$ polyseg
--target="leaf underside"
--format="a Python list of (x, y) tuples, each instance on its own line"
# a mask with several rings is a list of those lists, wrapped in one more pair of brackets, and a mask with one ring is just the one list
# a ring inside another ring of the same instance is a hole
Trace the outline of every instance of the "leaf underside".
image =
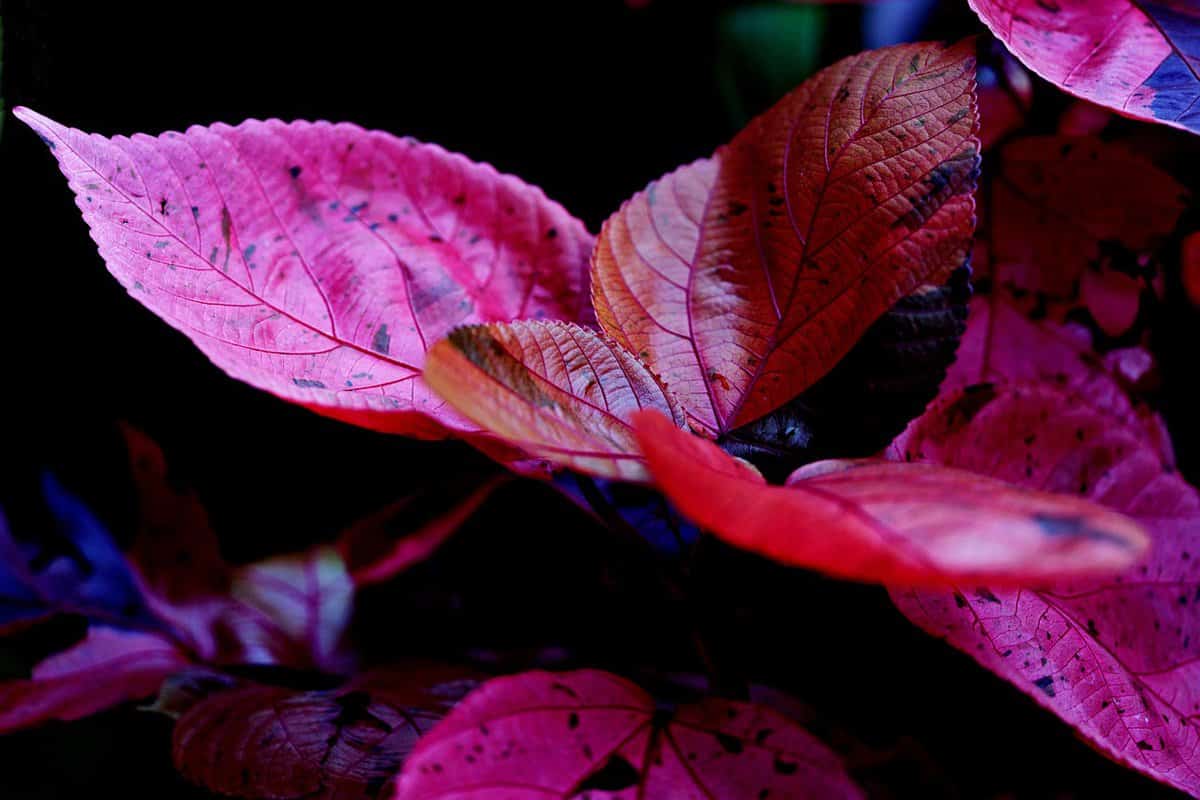
[(216, 364), (233, 377), (324, 414), (378, 430), (434, 438), (476, 429), (447, 408), (420, 379), (427, 348), (457, 325), (527, 317), (585, 320), (591, 317), (582, 288), (592, 239), (580, 223), (533, 187), (437, 147), (348, 124), (266, 121), (190, 128), (184, 133), (106, 138), (67, 128), (25, 108), (15, 113), (38, 133), (58, 160), (108, 268), (134, 298), (190, 338)]

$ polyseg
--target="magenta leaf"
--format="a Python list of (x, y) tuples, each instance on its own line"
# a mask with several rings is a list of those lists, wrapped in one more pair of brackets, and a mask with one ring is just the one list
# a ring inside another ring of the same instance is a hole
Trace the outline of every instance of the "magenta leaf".
[(120, 631), (112, 628), (94, 626), (89, 630), (85, 639), (71, 648), (48, 658), (36, 665), (30, 679), (0, 682), (0, 734), (51, 720), (75, 720), (124, 702), (153, 695), (167, 676), (187, 665), (187, 658), (167, 640), (155, 634)]
[(345, 124), (270, 121), (191, 128), (185, 133), (107, 138), (64, 127), (26, 108), (14, 112), (46, 141), (64, 171), (108, 268), (134, 297), (184, 334), (231, 376), (323, 414), (382, 431), (432, 438), (476, 431), (428, 390), (421, 378), (427, 348), (457, 325), (525, 318), (559, 318), (586, 321), (590, 314), (583, 288), (592, 240), (583, 225), (533, 187), (437, 147)]
[(605, 672), (585, 670), (561, 674), (533, 672), (492, 680), (471, 694), (418, 744), (396, 784), (396, 800), (465, 797), (514, 800), (558, 798), (704, 798), (728, 800), (759, 797), (800, 798), (861, 798), (835, 754), (788, 718), (764, 706), (710, 699), (669, 712), (659, 711), (652, 697), (631, 683)]
[(1061, 582), (1015, 590), (972, 584), (934, 592), (893, 589), (893, 600), (915, 624), (962, 650), (1061, 717), (1103, 753), (1161, 781), (1200, 797), (1200, 690), (1200, 496), (1171, 467), (1154, 437), (1136, 416), (1112, 414), (1113, 404), (1101, 395), (1098, 404), (1073, 387), (1085, 387), (1088, 381), (1072, 381), (1066, 388), (1026, 381), (960, 389), (946, 396), (900, 438), (895, 447), (904, 457), (963, 468), (1040, 489), (1079, 495), (1116, 509), (1139, 521), (1152, 535), (1150, 559), (1114, 579)]
[(1027, 66), (1062, 89), (1130, 117), (1153, 121), (1200, 133), (1200, 41), (1194, 33), (1200, 22), (1200, 10), (1192, 0), (970, 0), (970, 5), (990, 29)]
[(357, 800), (374, 797), (395, 774), (422, 734), (429, 730), (472, 685), (464, 682), (464, 671), (426, 668), (379, 674), (367, 674), (338, 690), (305, 692), (262, 685), (248, 685), (218, 692), (200, 700), (178, 717), (173, 738), (173, 759), (180, 772), (191, 781), (218, 793), (251, 798), (306, 798), (310, 800)]

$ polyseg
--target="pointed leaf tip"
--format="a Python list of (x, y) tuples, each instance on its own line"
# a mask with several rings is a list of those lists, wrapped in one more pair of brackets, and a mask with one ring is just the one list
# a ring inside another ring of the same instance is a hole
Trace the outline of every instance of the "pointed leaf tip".
[(1029, 490), (963, 470), (923, 465), (868, 460), (819, 462), (795, 473), (786, 486), (769, 486), (712, 443), (680, 431), (656, 414), (642, 413), (633, 422), (648, 469), (661, 490), (685, 516), (731, 544), (790, 565), (814, 569), (843, 579), (915, 585), (945, 585), (956, 580), (979, 579), (1017, 585), (1070, 575), (1111, 574), (1132, 565), (1144, 554), (1149, 541), (1139, 523), (1092, 503), (1070, 496)]

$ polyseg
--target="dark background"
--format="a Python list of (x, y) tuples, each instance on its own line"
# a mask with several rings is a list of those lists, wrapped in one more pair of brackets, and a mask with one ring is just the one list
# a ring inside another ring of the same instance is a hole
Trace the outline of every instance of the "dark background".
[[(656, 2), (640, 10), (614, 0), (549, 4), (429, 3), (284, 5), (251, 12), (248, 3), (161, 4), (138, 10), (3, 0), (5, 106), (27, 105), (66, 124), (107, 135), (267, 117), (347, 120), (441, 144), (538, 185), (595, 229), (623, 199), (677, 165), (707, 154), (735, 131), (715, 80), (717, 3)], [(176, 481), (198, 488), (232, 561), (245, 561), (329, 538), (353, 519), (416, 487), (486, 465), (461, 444), (408, 442), (326, 420), (224, 377), (187, 341), (133, 301), (106, 272), (52, 158), (30, 132), (8, 115), (0, 142), (0, 301), (0, 502), (13, 525), (35, 531), (44, 521), (36, 479), (48, 466), (91, 505), (119, 539), (131, 531), (136, 510), (115, 421), (128, 420), (163, 445)], [(878, 589), (833, 584), (738, 557), (721, 558), (701, 579), (719, 627), (726, 597), (762, 612), (721, 635), (752, 676), (773, 681), (809, 704), (815, 729), (852, 754), (863, 779), (891, 784), (898, 797), (1167, 797), (1175, 794), (1109, 763), (1019, 692), (908, 625)], [(640, 577), (620, 574), (626, 556), (606, 550), (597, 531), (545, 488), (522, 486), (505, 491), (437, 560), (394, 594), (368, 599), (389, 621), (373, 633), (389, 653), (566, 645), (571, 663), (651, 664), (681, 637), (669, 615), (647, 608)], [(0, 798), (51, 798), (143, 792), (152, 797), (207, 797), (175, 776), (169, 761), (169, 720), (128, 709), (0, 739)], [(860, 49), (858, 8), (833, 6), (821, 63)], [(933, 18), (928, 35), (951, 37), (978, 30), (962, 2), (947, 1)], [(47, 644), (37, 639), (0, 649), (0, 670), (19, 671)]]

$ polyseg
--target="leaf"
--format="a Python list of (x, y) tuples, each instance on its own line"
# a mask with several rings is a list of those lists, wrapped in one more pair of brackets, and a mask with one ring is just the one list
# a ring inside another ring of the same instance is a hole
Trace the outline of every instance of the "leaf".
[(1193, 32), (1200, 23), (1200, 10), (1189, 0), (968, 0), (971, 7), (998, 38), (1030, 69), (1068, 93), (1107, 107), (1123, 115), (1200, 133), (1200, 41)]
[(702, 797), (718, 800), (764, 797), (807, 798), (862, 798), (834, 754), (790, 719), (766, 707), (709, 698), (673, 711), (660, 711), (649, 694), (620, 678), (594, 669), (558, 674), (536, 671), (490, 681), (470, 695), (417, 745), (396, 785), (396, 800), (422, 800), (447, 797), (503, 797), (515, 800), (554, 798), (665, 798)]
[(647, 368), (621, 346), (585, 328), (561, 322), (520, 322), (460, 328), (432, 347), (426, 369), (427, 382), (463, 415), (528, 453), (588, 474), (638, 482), (648, 479), (627, 417), (638, 409), (651, 408), (665, 413), (682, 426), (683, 418), (676, 401)]
[(241, 568), (235, 573), (231, 587), (232, 602), (218, 620), (217, 626), (231, 634), (238, 648), (221, 659), (258, 664), (282, 664), (294, 667), (313, 667), (334, 673), (348, 671), (352, 660), (343, 640), (351, 619), (355, 588), (344, 561), (334, 547), (318, 547), (308, 552), (276, 557)]
[(962, 267), (941, 287), (926, 285), (899, 301), (869, 328), (848, 355), (816, 384), (779, 409), (718, 439), (718, 443), (729, 453), (752, 462), (771, 482), (781, 482), (798, 467), (819, 459), (870, 456), (880, 451), (933, 400), (954, 359), (960, 337), (966, 328), (967, 304), (970, 295), (969, 268)]
[(729, 543), (787, 564), (815, 569), (840, 578), (910, 584), (944, 584), (967, 576), (1013, 584), (1072, 574), (1112, 573), (1133, 563), (1145, 552), (1146, 538), (1139, 526), (1122, 516), (1074, 498), (1026, 490), (962, 470), (879, 461), (823, 461), (798, 470), (784, 487), (769, 486), (711, 443), (678, 431), (652, 412), (638, 415), (634, 423), (650, 470), (661, 490), (687, 517)]
[(124, 423), (121, 427), (127, 448), (131, 473), (138, 495), (138, 527), (128, 558), (134, 567), (152, 604), (160, 607), (164, 603), (180, 604), (228, 592), (232, 572), (220, 554), (218, 539), (210, 524), (207, 511), (197, 494), (189, 488), (176, 486), (169, 478), (165, 457), (160, 447), (146, 434)]
[(39, 536), (20, 538), (9, 531), (0, 514), (0, 633), (57, 614), (75, 614), (123, 628), (157, 628), (144, 602), (134, 576), (116, 544), (102, 525), (79, 499), (67, 492), (50, 473), (43, 475), (43, 493), (55, 528)]
[(965, 388), (963, 413), (974, 414), (973, 409), (991, 399), (998, 385), (1008, 381), (1043, 382), (1088, 398), (1088, 403), (1123, 423), (1139, 427), (1155, 444), (1166, 464), (1174, 461), (1170, 437), (1161, 419), (1143, 406), (1130, 400), (1139, 383), (1154, 368), (1151, 354), (1142, 347), (1126, 348), (1101, 356), (1093, 352), (1090, 333), (1083, 325), (1028, 318), (1013, 304), (1010, 294), (999, 289), (973, 298), (967, 330), (962, 339), (957, 358), (943, 385), (943, 393)]
[(1159, 270), (1156, 251), (1172, 231), (1188, 202), (1189, 194), (1175, 178), (1123, 146), (1088, 137), (1044, 136), (1016, 140), (1001, 150), (999, 169), (990, 185), (987, 259), (976, 259), (980, 277), (1029, 295), (1028, 304), (1062, 319), (1076, 307), (1086, 311), (1106, 335), (1117, 338), (1133, 327), (1141, 310), (1142, 294), (1153, 291)]
[[(250, 798), (305, 798), (309, 800), (355, 800), (374, 797), (396, 772), (419, 738), (465, 693), (460, 672), (443, 669), (440, 674), (428, 669), (386, 678), (377, 687), (370, 673), (338, 690), (304, 692), (256, 684), (219, 692), (201, 700), (180, 716), (173, 735), (172, 752), (176, 768), (189, 780), (217, 793)], [(409, 683), (397, 692), (397, 677)], [(442, 683), (416, 683), (438, 678)]]
[(480, 482), (476, 476), (470, 476), (470, 483), (446, 487), (438, 487), (403, 498), (357, 522), (339, 536), (336, 547), (348, 570), (355, 586), (359, 588), (383, 582), (427, 559), (488, 501), (497, 490), (509, 482), (508, 475), (494, 475)]
[(110, 271), (135, 298), (186, 335), (217, 365), (234, 377), (315, 411), (373, 429), (428, 438), (473, 432), (472, 426), (445, 407), (420, 379), (427, 347), (457, 325), (525, 317), (587, 319), (588, 313), (582, 288), (591, 239), (582, 225), (535, 188), (443, 149), (346, 124), (256, 121), (147, 136), (105, 138), (69, 129), (23, 107), (14, 112), (40, 135), (58, 159)]
[(1200, 702), (1200, 558), (1200, 495), (1165, 463), (1157, 445), (1136, 422), (1121, 419), (1090, 403), (1088, 396), (1042, 383), (1025, 382), (996, 387), (985, 402), (969, 401), (970, 414), (963, 412), (963, 391), (949, 395), (911, 428), (898, 445), (915, 459), (975, 470), (1040, 489), (1074, 493), (1122, 512), (1144, 524), (1153, 539), (1150, 560), (1110, 580), (1056, 581), (1044, 587), (1009, 590), (973, 583), (935, 592), (892, 589), (892, 595), (900, 610), (927, 633), (946, 639), (1066, 721), (1094, 746), (1116, 760), (1184, 791), (1200, 797), (1200, 734), (1195, 710)]
[(0, 682), (0, 733), (6, 733), (51, 720), (76, 720), (121, 703), (153, 695), (167, 675), (188, 665), (188, 659), (169, 642), (155, 634), (120, 631), (111, 628), (96, 626), (89, 629), (85, 639), (71, 648), (48, 658), (36, 665), (30, 679)]
[(755, 121), (712, 158), (693, 163), (657, 181), (629, 201), (605, 223), (593, 257), (592, 292), (598, 321), (607, 333), (646, 362), (681, 400), (693, 425), (714, 437), (757, 419), (800, 394), (835, 365), (879, 316), (922, 284), (941, 285), (966, 259), (973, 226), (973, 192), (979, 165), (972, 46), (968, 42), (945, 50), (939, 45), (910, 45), (859, 54), (820, 72)]

